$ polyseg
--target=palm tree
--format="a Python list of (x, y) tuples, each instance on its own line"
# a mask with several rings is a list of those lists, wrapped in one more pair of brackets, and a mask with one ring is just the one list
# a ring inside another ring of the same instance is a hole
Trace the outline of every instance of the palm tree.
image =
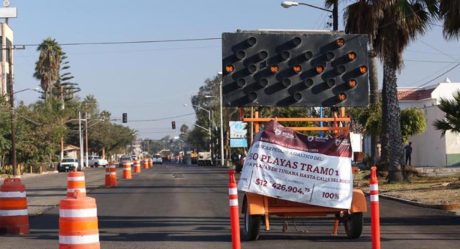
[(460, 1), (456, 0), (440, 0), (439, 13), (440, 17), (444, 19), (444, 24), (443, 29), (444, 37), (448, 39), (453, 38), (459, 38), (460, 34)]
[[(344, 12), (345, 28), (345, 33), (364, 34), (369, 35), (369, 45), (370, 49), (369, 56), (369, 69), (370, 101), (371, 109), (375, 110), (377, 108), (379, 99), (378, 94), (378, 86), (377, 55), (373, 49), (373, 40), (375, 39), (379, 22), (382, 16), (382, 11), (370, 2), (368, 1), (356, 1), (358, 2), (348, 5)], [(371, 154), (373, 157), (374, 161), (377, 161), (377, 145), (378, 135), (372, 133), (371, 138)], [(387, 151), (383, 147), (382, 154), (382, 161), (385, 161), (387, 157)], [(334, 0), (330, 0), (326, 5), (331, 4)], [(384, 137), (382, 141), (386, 141)]]
[(60, 46), (55, 39), (47, 38), (39, 45), (37, 49), (40, 53), (39, 58), (36, 64), (34, 76), (36, 79), (40, 80), (41, 87), (43, 91), (43, 96), (45, 100), (51, 93), (55, 83), (57, 82), (59, 78), (62, 50)]
[[(437, 16), (438, 12), (438, 2), (435, 0), (359, 0), (347, 7), (346, 12), (346, 30), (352, 32), (368, 34), (370, 37), (372, 48), (376, 55), (382, 60), (384, 67), (384, 72), (382, 95), (382, 120), (384, 125), (382, 135), (382, 146), (383, 150), (382, 159), (388, 159), (389, 181), (399, 181), (402, 179), (401, 168), (404, 166), (403, 161), (403, 146), (400, 125), (400, 113), (399, 102), (397, 96), (397, 72), (403, 66), (402, 55), (404, 50), (408, 45), (410, 41), (415, 39), (419, 34), (423, 34), (428, 27), (430, 19)], [(374, 92), (376, 87), (375, 82), (370, 84)], [(329, 3), (337, 0), (328, 0)]]
[(441, 99), (440, 103), (438, 107), (445, 113), (445, 117), (443, 119), (437, 120), (433, 123), (436, 129), (441, 130), (443, 137), (448, 130), (455, 133), (460, 133), (460, 90), (454, 96), (454, 100)]
[(384, 67), (383, 76), (383, 94), (384, 98), (383, 105), (383, 119), (388, 125), (383, 127), (383, 131), (389, 139), (388, 143), (389, 153), (389, 172), (388, 181), (400, 181), (402, 177), (401, 172), (401, 167), (404, 172), (403, 153), (403, 144), (400, 125), (400, 113), (399, 102), (397, 96), (397, 78), (396, 73), (403, 65), (402, 56), (404, 49), (408, 46), (409, 42), (427, 30), (430, 21), (437, 13), (437, 2), (434, 0), (394, 0), (382, 9), (383, 15), (378, 27), (378, 31), (374, 40), (374, 48), (383, 62)]

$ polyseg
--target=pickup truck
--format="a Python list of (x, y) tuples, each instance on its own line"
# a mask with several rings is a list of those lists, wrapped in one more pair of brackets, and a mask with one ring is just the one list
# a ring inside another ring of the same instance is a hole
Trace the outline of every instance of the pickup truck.
[(97, 167), (101, 166), (105, 167), (108, 163), (107, 160), (103, 159), (102, 159), (98, 156), (90, 156), (88, 159), (88, 163), (90, 167)]
[(58, 169), (58, 172), (67, 172), (77, 170), (79, 167), (79, 160), (75, 158), (65, 158), (60, 161), (60, 162), (57, 169)]

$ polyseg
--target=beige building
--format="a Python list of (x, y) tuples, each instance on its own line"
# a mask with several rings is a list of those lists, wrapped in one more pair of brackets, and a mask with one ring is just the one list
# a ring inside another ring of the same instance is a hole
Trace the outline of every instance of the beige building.
[(436, 120), (444, 118), (444, 113), (438, 107), (441, 98), (446, 99), (453, 99), (453, 95), (460, 90), (460, 82), (455, 83), (447, 79), (445, 81), (436, 85), (419, 88), (398, 88), (398, 97), (401, 109), (414, 108), (422, 109), (425, 115), (427, 129), (424, 133), (414, 136), (409, 139), (412, 143), (413, 150), (412, 157), (412, 164), (416, 166), (439, 166), (443, 167), (450, 166), (460, 166), (460, 134), (456, 134), (451, 132), (446, 132), (445, 136), (441, 136), (441, 131), (437, 130), (433, 125)]
[[(4, 23), (0, 23), (0, 41), (1, 45), (0, 58), (0, 95), (3, 96), (9, 94), (8, 88), (9, 84), (8, 81), (10, 70), (10, 68), (13, 73), (13, 56), (14, 50), (12, 49), (10, 50), (6, 48), (13, 48), (13, 32), (8, 25)], [(10, 61), (12, 62), (10, 67), (9, 62)]]

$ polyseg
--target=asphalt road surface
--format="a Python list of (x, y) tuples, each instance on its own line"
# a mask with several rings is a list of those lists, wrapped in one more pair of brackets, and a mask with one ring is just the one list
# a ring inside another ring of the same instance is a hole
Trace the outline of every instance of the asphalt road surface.
[[(97, 199), (101, 248), (192, 249), (231, 248), (231, 242), (227, 188), (228, 179), (227, 170), (222, 168), (203, 167), (166, 164), (156, 165), (153, 169), (143, 170), (141, 174), (134, 174), (133, 180), (128, 181), (119, 179), (119, 186), (115, 188), (103, 188), (103, 169), (93, 169), (85, 171), (89, 184), (89, 196)], [(447, 249), (459, 248), (460, 238), (460, 218), (444, 211), (418, 207), (388, 200), (381, 199), (382, 248), (428, 249), (437, 248)], [(333, 220), (324, 218), (320, 219), (288, 219), (288, 231), (283, 233), (282, 228), (283, 220), (279, 218), (271, 219), (271, 231), (261, 233), (260, 241), (242, 242), (242, 248), (279, 249), (321, 248), (344, 249), (371, 248), (370, 227), (369, 215), (366, 214), (364, 231), (360, 239), (354, 240), (347, 239), (342, 226), (338, 236), (331, 236)], [(25, 179), (26, 185), (30, 185), (29, 194), (33, 194), (35, 204), (39, 199), (43, 203), (50, 202), (39, 213), (30, 218), (31, 232), (26, 236), (0, 236), (0, 249), (42, 249), (58, 248), (58, 209), (53, 202), (64, 197), (66, 187), (57, 187), (52, 184), (65, 184), (65, 173)]]

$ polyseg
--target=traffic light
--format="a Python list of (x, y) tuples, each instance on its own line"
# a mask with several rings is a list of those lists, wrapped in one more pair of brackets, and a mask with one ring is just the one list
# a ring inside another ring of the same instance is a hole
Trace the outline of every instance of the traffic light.
[(172, 129), (176, 129), (176, 125), (175, 121), (173, 121), (171, 122), (172, 128)]
[(234, 33), (222, 33), (223, 73), (223, 104), (229, 107), (252, 106), (364, 106), (368, 104), (368, 65), (367, 36), (334, 32), (268, 31), (241, 31)]
[(122, 123), (127, 123), (127, 113), (122, 113)]

